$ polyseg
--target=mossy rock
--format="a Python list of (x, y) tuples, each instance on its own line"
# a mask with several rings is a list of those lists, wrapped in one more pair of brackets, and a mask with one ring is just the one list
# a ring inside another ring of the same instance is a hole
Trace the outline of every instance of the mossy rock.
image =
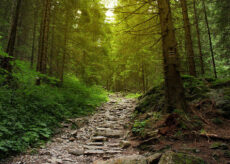
[(164, 154), (163, 155), (160, 160), (158, 164), (205, 164), (208, 162), (206, 162), (200, 158), (187, 154), (183, 153), (177, 153), (170, 151), (169, 151)]
[(213, 142), (215, 143), (211, 144), (210, 148), (212, 149), (216, 149), (227, 150), (228, 149), (228, 145), (224, 143), (218, 142)]

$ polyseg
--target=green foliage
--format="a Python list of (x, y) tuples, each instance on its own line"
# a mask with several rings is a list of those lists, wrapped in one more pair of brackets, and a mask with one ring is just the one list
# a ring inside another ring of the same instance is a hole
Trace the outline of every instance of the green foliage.
[(190, 101), (207, 97), (207, 95), (206, 95), (209, 90), (203, 79), (192, 77), (194, 76), (184, 75), (182, 76), (183, 82), (183, 84), (185, 89), (186, 99)]
[(211, 87), (214, 88), (218, 88), (229, 87), (230, 85), (230, 79), (228, 78), (225, 78), (221, 79), (217, 79), (211, 82)]
[(132, 130), (133, 133), (136, 134), (142, 135), (145, 129), (146, 124), (146, 120), (142, 121), (135, 120)]
[(66, 77), (65, 82), (61, 88), (46, 84), (39, 86), (35, 86), (35, 79), (38, 74), (29, 68), (27, 63), (19, 62), (17, 60), (14, 75), (15, 82), (14, 83), (16, 89), (9, 88), (8, 86), (0, 87), (0, 159), (11, 154), (21, 152), (32, 146), (38, 146), (51, 137), (55, 133), (55, 129), (60, 125), (59, 123), (70, 117), (78, 117), (92, 113), (95, 107), (96, 107), (106, 100), (106, 94), (101, 87), (93, 86), (87, 86), (72, 76)]
[(137, 98), (141, 96), (141, 94), (139, 93), (130, 93), (125, 96), (127, 98)]

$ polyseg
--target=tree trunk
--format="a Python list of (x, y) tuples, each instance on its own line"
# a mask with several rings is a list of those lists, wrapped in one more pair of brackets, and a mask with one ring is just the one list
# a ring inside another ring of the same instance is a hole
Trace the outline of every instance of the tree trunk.
[(213, 48), (211, 33), (209, 25), (209, 21), (208, 20), (206, 7), (205, 2), (206, 1), (202, 0), (203, 9), (205, 16), (205, 20), (208, 32), (209, 40), (211, 54), (213, 67), (214, 74), (215, 78), (217, 78), (217, 74), (215, 60)]
[(200, 34), (199, 24), (197, 12), (196, 5), (196, 0), (193, 0), (194, 16), (196, 26), (197, 40), (199, 50), (200, 64), (201, 70), (201, 74), (204, 75), (205, 73), (204, 67), (203, 56), (201, 43)]
[(56, 15), (55, 11), (53, 11), (52, 16), (52, 29), (51, 42), (50, 53), (49, 57), (50, 55), (49, 62), (49, 74), (51, 77), (54, 73), (54, 66), (53, 62), (54, 52), (56, 52), (54, 45), (55, 45), (55, 36), (56, 24), (56, 20), (55, 13)]
[[(43, 0), (43, 6), (44, 6), (43, 10), (43, 15), (40, 32), (39, 50), (37, 65), (37, 71), (43, 74), (46, 74), (47, 60), (48, 41), (49, 31), (50, 12), (51, 6), (51, 0)], [(36, 84), (40, 86), (41, 80), (42, 79), (38, 78)]]
[(179, 55), (177, 49), (177, 45), (174, 26), (172, 20), (171, 9), (169, 0), (158, 0), (158, 4), (160, 16), (160, 20), (162, 35), (162, 44), (164, 63), (165, 86), (166, 107), (166, 111), (168, 112), (172, 112), (176, 109), (180, 109), (186, 111), (187, 107), (184, 94), (184, 90), (182, 80), (180, 74), (180, 68)]
[(33, 35), (32, 47), (31, 58), (31, 69), (33, 67), (34, 63), (34, 59), (35, 45), (36, 38), (37, 28), (37, 24), (38, 18), (37, 20), (38, 14), (38, 5), (36, 5), (34, 9), (34, 20)]
[(64, 77), (65, 62), (66, 58), (67, 47), (68, 35), (69, 21), (69, 14), (67, 10), (66, 17), (65, 27), (64, 36), (64, 46), (63, 57), (62, 61), (61, 72), (60, 77), (61, 83), (63, 83)]
[(21, 0), (17, 0), (16, 5), (15, 13), (13, 15), (12, 24), (10, 32), (7, 46), (6, 51), (10, 57), (5, 57), (1, 58), (1, 68), (5, 69), (6, 70), (10, 73), (12, 72), (12, 67), (10, 63), (10, 62), (14, 56), (14, 50), (16, 37), (17, 31), (18, 20), (20, 12)]
[(181, 0), (181, 5), (183, 17), (184, 22), (185, 38), (187, 54), (189, 69), (189, 71), (190, 75), (195, 76), (196, 76), (196, 71), (194, 57), (194, 53), (192, 39), (191, 34), (190, 23), (188, 15), (188, 11), (187, 4), (185, 0)]

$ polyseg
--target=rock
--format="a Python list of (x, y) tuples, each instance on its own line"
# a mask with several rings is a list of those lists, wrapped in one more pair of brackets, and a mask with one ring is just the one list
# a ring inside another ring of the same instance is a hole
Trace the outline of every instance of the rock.
[(160, 159), (160, 158), (162, 155), (162, 153), (157, 153), (155, 154), (154, 154), (148, 157), (147, 160), (149, 164), (156, 163), (158, 163)]
[(90, 155), (98, 154), (102, 154), (106, 153), (102, 150), (88, 150), (83, 153), (86, 155)]
[(107, 138), (103, 136), (95, 136), (97, 137), (92, 137), (91, 140), (95, 142), (107, 141), (106, 140)]
[(72, 131), (71, 134), (73, 137), (77, 136), (78, 130), (74, 130), (76, 131)]
[(103, 146), (105, 144), (102, 142), (91, 142), (86, 144), (89, 146)]
[(118, 154), (123, 152), (119, 150), (118, 150), (109, 150), (105, 152), (108, 154)]
[(130, 156), (125, 156), (113, 159), (106, 161), (96, 161), (92, 164), (147, 164), (147, 159), (143, 156), (137, 155), (134, 155)]
[(85, 146), (87, 145), (83, 146), (85, 149), (94, 150), (103, 150), (107, 149), (107, 147), (101, 146)]
[(169, 151), (162, 155), (162, 156), (158, 164), (186, 164), (184, 163), (189, 164), (205, 164), (207, 163), (203, 160), (199, 158), (183, 153), (177, 153), (170, 151)]
[(116, 147), (120, 146), (120, 143), (108, 143), (107, 146), (112, 147)]
[(74, 139), (76, 138), (72, 137), (68, 140), (72, 142), (76, 140)]
[(54, 157), (53, 157), (47, 161), (52, 164), (62, 164), (63, 163), (61, 159), (58, 159)]
[(107, 130), (105, 131), (101, 131), (96, 133), (97, 135), (102, 136), (113, 138), (118, 138), (122, 136), (123, 134), (123, 132), (118, 130)]
[(216, 149), (227, 150), (228, 149), (228, 145), (224, 143), (217, 142), (213, 143), (210, 147), (212, 149)]
[(56, 138), (55, 140), (54, 138), (54, 142), (62, 143), (63, 141), (64, 140), (60, 138)]
[(74, 155), (79, 156), (84, 154), (84, 150), (82, 149), (77, 149), (73, 150), (69, 150), (68, 153)]
[(86, 117), (84, 118), (71, 119), (67, 120), (69, 121), (74, 125), (75, 125), (77, 129), (79, 129), (88, 124), (89, 123), (88, 119), (90, 119)]
[(125, 149), (131, 146), (131, 143), (128, 141), (122, 141), (121, 140), (120, 145), (122, 148), (123, 149)]

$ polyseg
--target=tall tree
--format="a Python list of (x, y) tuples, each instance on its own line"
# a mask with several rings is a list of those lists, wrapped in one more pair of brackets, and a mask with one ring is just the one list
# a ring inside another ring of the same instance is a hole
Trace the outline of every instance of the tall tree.
[(205, 22), (207, 27), (209, 39), (210, 48), (212, 60), (214, 74), (215, 78), (217, 78), (217, 74), (216, 67), (215, 59), (214, 55), (213, 46), (211, 34), (211, 32), (209, 24), (207, 12), (206, 7), (205, 0), (202, 0), (203, 9), (205, 17)]
[[(43, 0), (43, 16), (41, 24), (40, 34), (39, 49), (37, 64), (37, 71), (43, 74), (46, 74), (47, 62), (47, 56), (49, 32), (50, 15), (51, 5), (51, 0)], [(36, 82), (38, 86), (39, 85), (41, 81), (40, 77)]]
[(180, 74), (180, 68), (179, 55), (177, 49), (177, 44), (175, 35), (175, 31), (172, 19), (170, 3), (170, 0), (157, 0), (158, 4), (160, 17), (161, 30), (162, 34), (162, 44), (164, 63), (165, 86), (165, 90), (167, 106), (167, 112), (173, 112), (174, 109), (181, 109), (185, 111), (187, 107), (184, 94), (184, 90), (181, 77)]
[(12, 22), (11, 28), (10, 32), (7, 46), (6, 51), (7, 54), (8, 52), (9, 57), (3, 57), (1, 60), (1, 68), (5, 69), (6, 70), (10, 73), (12, 71), (12, 67), (10, 63), (11, 60), (14, 55), (14, 51), (16, 36), (17, 32), (18, 20), (20, 12), (21, 0), (18, 0), (14, 3), (16, 3), (15, 11), (14, 12)]
[(39, 10), (38, 7), (39, 7), (38, 4), (39, 1), (38, 0), (34, 7), (34, 18), (33, 22), (34, 20), (33, 25), (33, 36), (32, 40), (33, 38), (32, 42), (32, 46), (31, 59), (31, 67), (33, 67), (34, 63), (35, 46), (36, 38), (37, 29), (38, 15)]
[(182, 13), (183, 17), (185, 33), (186, 48), (187, 52), (188, 63), (189, 67), (189, 71), (190, 75), (195, 76), (196, 76), (196, 70), (194, 56), (193, 44), (191, 34), (190, 23), (188, 15), (188, 11), (187, 4), (186, 0), (180, 0), (181, 2)]
[(196, 0), (193, 0), (193, 3), (194, 17), (196, 27), (197, 41), (198, 46), (199, 50), (200, 66), (201, 70), (201, 74), (204, 75), (205, 72), (204, 67), (203, 55), (202, 50), (201, 42), (200, 31), (198, 17), (196, 5)]

